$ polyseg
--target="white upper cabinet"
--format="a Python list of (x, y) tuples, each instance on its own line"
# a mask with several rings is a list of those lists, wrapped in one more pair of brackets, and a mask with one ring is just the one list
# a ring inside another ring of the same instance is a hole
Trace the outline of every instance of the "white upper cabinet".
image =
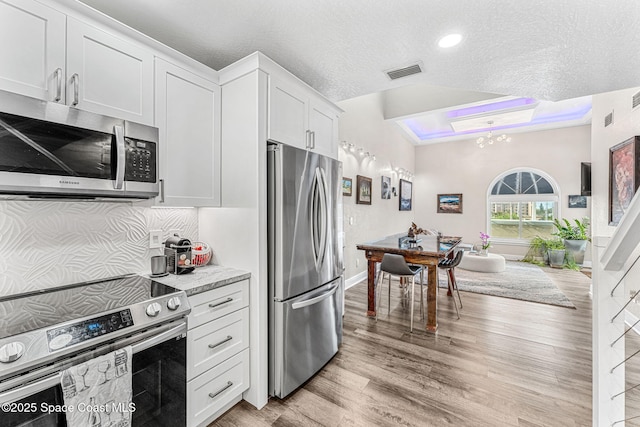
[(161, 194), (157, 200), (159, 206), (220, 206), (220, 105), (220, 87), (216, 84), (157, 57), (156, 59), (156, 80), (155, 95), (156, 125), (159, 129)]
[(329, 157), (337, 158), (338, 148), (338, 121), (339, 117), (334, 108), (325, 102), (312, 98), (309, 107), (309, 128), (312, 133), (310, 136), (313, 149)]
[(309, 149), (337, 159), (338, 119), (338, 115), (335, 109), (331, 104), (324, 102), (309, 89), (293, 79), (286, 79), (279, 76), (269, 75), (268, 138), (273, 140), (304, 149)]
[(66, 103), (81, 109), (151, 125), (153, 124), (153, 62), (154, 56), (150, 49), (123, 40), (101, 30), (72, 18), (68, 18), (67, 45)]
[(268, 111), (269, 117), (269, 139), (284, 143), (301, 148), (307, 148), (308, 144), (308, 108), (309, 98), (308, 94), (297, 85), (278, 78), (273, 76), (269, 76), (269, 107)]
[(0, 89), (41, 99), (65, 104), (84, 110), (146, 124), (153, 125), (153, 52), (148, 48), (115, 36), (96, 27), (80, 21), (32, 0), (0, 0)]
[(50, 101), (64, 101), (65, 39), (65, 15), (55, 10), (34, 1), (26, 0), (0, 0), (0, 59), (0, 89)]

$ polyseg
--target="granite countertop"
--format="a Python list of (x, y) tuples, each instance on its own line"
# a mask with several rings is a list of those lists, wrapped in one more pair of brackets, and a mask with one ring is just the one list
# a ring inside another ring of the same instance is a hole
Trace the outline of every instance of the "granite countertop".
[(187, 274), (179, 275), (170, 274), (166, 276), (153, 278), (154, 281), (185, 291), (188, 296), (194, 295), (250, 278), (251, 273), (247, 271), (233, 268), (216, 265), (206, 265), (208, 266), (198, 267), (192, 272)]

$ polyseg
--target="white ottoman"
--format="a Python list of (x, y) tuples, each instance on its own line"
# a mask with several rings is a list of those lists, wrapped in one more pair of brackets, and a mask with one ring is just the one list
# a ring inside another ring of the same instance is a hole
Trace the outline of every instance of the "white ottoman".
[(465, 251), (458, 267), (466, 270), (495, 273), (505, 271), (506, 265), (504, 256), (489, 253), (487, 256), (476, 255)]

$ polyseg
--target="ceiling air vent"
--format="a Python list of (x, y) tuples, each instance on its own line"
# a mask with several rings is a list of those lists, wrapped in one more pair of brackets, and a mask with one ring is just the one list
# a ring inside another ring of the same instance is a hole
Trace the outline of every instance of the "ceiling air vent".
[(412, 75), (422, 73), (422, 68), (420, 63), (416, 63), (405, 67), (386, 71), (385, 72), (390, 79), (394, 80)]
[(640, 92), (637, 93), (632, 96), (632, 108), (636, 108), (639, 104), (640, 106)]
[(612, 124), (613, 122), (613, 110), (612, 112), (606, 115), (604, 119), (604, 126), (606, 127)]

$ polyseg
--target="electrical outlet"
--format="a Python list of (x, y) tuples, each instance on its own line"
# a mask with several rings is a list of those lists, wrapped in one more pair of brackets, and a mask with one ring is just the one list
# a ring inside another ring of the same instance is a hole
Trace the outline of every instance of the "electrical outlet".
[(356, 268), (359, 267), (360, 260), (357, 258), (356, 259)]
[(355, 217), (351, 216), (349, 218), (349, 225), (353, 225), (354, 223), (354, 218)]
[(162, 247), (162, 230), (150, 230), (149, 233), (149, 248), (158, 248)]

